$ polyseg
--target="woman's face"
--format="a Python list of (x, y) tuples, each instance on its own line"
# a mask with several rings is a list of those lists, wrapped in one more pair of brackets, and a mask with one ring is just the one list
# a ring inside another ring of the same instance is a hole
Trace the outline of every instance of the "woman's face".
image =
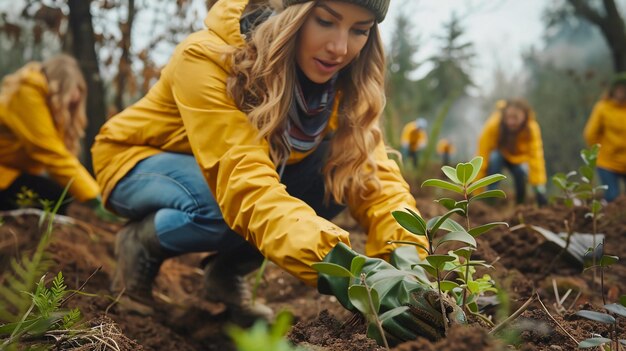
[(300, 30), (297, 45), (296, 61), (300, 68), (309, 79), (316, 83), (324, 83), (330, 80), (335, 74), (354, 60), (366, 44), (372, 27), (375, 23), (375, 17), (372, 12), (358, 5), (340, 1), (320, 1), (314, 8)]
[(74, 105), (80, 102), (80, 101), (82, 97), (82, 91), (78, 85), (77, 84), (70, 92), (70, 101), (69, 99), (70, 105)]
[(515, 132), (519, 130), (522, 126), (526, 120), (526, 116), (525, 111), (521, 109), (513, 106), (509, 106), (504, 110), (503, 115), (503, 122), (507, 130), (511, 132)]
[(622, 84), (618, 84), (613, 90), (612, 94), (612, 98), (617, 102), (621, 104), (622, 104), (626, 103), (626, 85)]

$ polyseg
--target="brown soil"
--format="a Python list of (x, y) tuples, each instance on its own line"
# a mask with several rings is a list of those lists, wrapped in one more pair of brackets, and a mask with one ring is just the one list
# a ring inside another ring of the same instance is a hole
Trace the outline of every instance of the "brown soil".
[[(100, 222), (86, 209), (73, 204), (69, 215), (80, 220), (77, 226), (60, 225), (55, 228), (52, 249), (56, 264), (51, 273), (62, 271), (70, 288), (78, 288), (92, 275), (83, 290), (96, 296), (76, 295), (69, 300), (68, 307), (79, 307), (87, 320), (111, 319), (129, 340), (120, 343), (125, 350), (234, 350), (234, 346), (224, 334), (227, 316), (224, 306), (206, 303), (200, 296), (202, 272), (199, 268), (203, 255), (195, 254), (168, 260), (161, 269), (155, 288), (155, 314), (147, 317), (125, 310), (108, 289), (114, 265), (113, 244), (119, 225)], [(599, 273), (594, 284), (592, 271), (581, 272), (580, 267), (566, 260), (559, 260), (548, 275), (544, 273), (547, 265), (559, 252), (540, 235), (528, 230), (509, 231), (503, 227), (479, 237), (479, 248), (474, 257), (494, 263), (496, 270), (488, 271), (508, 296), (508, 307), (494, 307), (485, 311), (496, 323), (500, 321), (497, 316), (510, 314), (537, 290), (556, 324), (538, 303), (534, 303), (496, 338), (489, 335), (489, 329), (478, 324), (450, 329), (447, 338), (436, 342), (420, 339), (397, 346), (394, 350), (573, 350), (577, 345), (563, 329), (577, 341), (585, 340), (593, 333), (608, 335), (608, 327), (576, 316), (575, 312), (581, 309), (602, 310)], [(269, 266), (259, 290), (259, 300), (276, 310), (287, 309), (294, 314), (295, 324), (288, 336), (291, 341), (312, 350), (383, 350), (364, 336), (365, 325), (342, 308), (333, 297), (321, 295), (273, 265)], [(471, 211), (475, 224), (504, 220), (515, 226), (521, 221), (555, 231), (563, 231), (563, 221), (571, 216), (565, 207), (497, 207), (475, 204)], [(8, 270), (8, 260), (19, 253), (34, 248), (40, 235), (37, 216), (6, 216), (0, 228), (0, 270)], [(601, 219), (598, 230), (607, 236), (605, 251), (626, 258), (626, 198), (621, 198), (605, 209), (606, 216)], [(626, 265), (623, 260), (605, 272), (604, 289), (608, 302), (614, 302), (626, 292)], [(342, 214), (339, 223), (351, 232), (354, 248), (361, 251), (365, 236), (347, 216)], [(428, 199), (418, 199), (418, 207), (426, 218), (441, 213), (440, 206)], [(592, 223), (583, 216), (585, 211), (578, 211), (574, 228), (579, 232), (592, 232)], [(562, 304), (568, 310), (560, 313), (556, 311), (554, 283), (561, 296), (571, 289), (570, 297)], [(626, 340), (626, 320), (619, 323), (620, 337)]]

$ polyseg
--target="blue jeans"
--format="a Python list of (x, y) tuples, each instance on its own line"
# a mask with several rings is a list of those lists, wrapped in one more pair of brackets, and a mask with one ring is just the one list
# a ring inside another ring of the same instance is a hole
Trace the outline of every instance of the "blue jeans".
[[(505, 167), (509, 170), (513, 177), (516, 196), (516, 203), (520, 204), (525, 201), (527, 176), (528, 172), (526, 164), (513, 164), (506, 160), (498, 150), (490, 152), (487, 171), (487, 175), (491, 175), (497, 173), (501, 173)], [(489, 191), (497, 188), (497, 182), (488, 186)]]
[[(224, 221), (221, 212), (195, 159), (191, 154), (161, 153), (141, 161), (118, 183), (110, 195), (108, 204), (117, 213), (132, 220), (139, 220), (155, 211), (155, 227), (161, 246), (175, 254), (212, 251), (227, 251), (246, 243), (244, 238), (230, 229)], [(313, 153), (299, 163), (286, 166), (281, 181), (285, 185), (289, 194), (304, 201), (315, 210), (317, 214), (327, 219), (332, 219), (345, 208), (331, 201), (327, 204), (324, 203), (324, 182), (321, 171), (328, 149), (328, 142), (324, 141)]]
[(598, 167), (597, 170), (598, 174), (603, 185), (609, 186), (607, 190), (605, 190), (604, 197), (607, 202), (610, 202), (614, 200), (619, 196), (620, 192), (620, 186), (619, 182), (620, 178), (626, 184), (626, 174), (622, 174), (602, 168)]

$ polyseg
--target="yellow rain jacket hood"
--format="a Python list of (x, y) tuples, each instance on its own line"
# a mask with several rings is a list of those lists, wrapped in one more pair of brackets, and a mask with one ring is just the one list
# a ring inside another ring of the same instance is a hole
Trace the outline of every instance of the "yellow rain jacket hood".
[(592, 145), (597, 143), (601, 145), (597, 162), (597, 166), (617, 173), (626, 174), (626, 106), (621, 106), (610, 100), (602, 100), (596, 104), (584, 130), (584, 137), (588, 145)]
[[(499, 150), (507, 161), (513, 164), (520, 164), (527, 163), (529, 167), (529, 183), (532, 185), (544, 185), (547, 180), (542, 138), (540, 128), (533, 111), (531, 111), (526, 130), (522, 131), (518, 134), (514, 153), (503, 149)], [(499, 149), (498, 144), (500, 133), (500, 126), (502, 117), (500, 109), (491, 115), (485, 124), (479, 139), (478, 148), (478, 156), (483, 156), (483, 164), (479, 176), (483, 178), (486, 174), (489, 160), (489, 156), (491, 152)]]
[(54, 121), (47, 104), (48, 86), (47, 80), (43, 73), (35, 68), (26, 72), (20, 87), (7, 101), (0, 103), (0, 189), (5, 189), (10, 186), (21, 173), (42, 174), (45, 170), (59, 185), (64, 186), (74, 177), (74, 181), (68, 191), (78, 200), (83, 201), (95, 198), (99, 195), (100, 189), (96, 182), (73, 154), (66, 147), (63, 141), (62, 135), (55, 126)]
[[(312, 263), (321, 261), (331, 249), (340, 242), (349, 244), (348, 233), (327, 220), (317, 216), (313, 209), (302, 201), (289, 195), (279, 180), (275, 164), (270, 160), (268, 142), (259, 139), (257, 130), (237, 107), (226, 91), (226, 81), (230, 69), (222, 54), (211, 48), (244, 45), (239, 20), (248, 0), (229, 0), (219, 2), (210, 9), (205, 22), (208, 29), (194, 33), (177, 47), (159, 80), (146, 96), (134, 105), (109, 120), (103, 127), (92, 150), (95, 169), (105, 200), (121, 178), (141, 160), (164, 151), (190, 154), (194, 155), (222, 212), (226, 224), (260, 250), (264, 256), (310, 285), (316, 285), (317, 273), (310, 267)], [(366, 245), (366, 255), (384, 257), (395, 247), (385, 243), (389, 240), (416, 240), (395, 222), (390, 212), (407, 207), (415, 209), (415, 201), (400, 174), (397, 164), (388, 158), (382, 142), (374, 152), (378, 161), (377, 173), (384, 188), (381, 195), (369, 200), (347, 199), (352, 214), (369, 233)], [(337, 127), (337, 102), (326, 133)], [(305, 155), (293, 154), (289, 163), (299, 162)]]

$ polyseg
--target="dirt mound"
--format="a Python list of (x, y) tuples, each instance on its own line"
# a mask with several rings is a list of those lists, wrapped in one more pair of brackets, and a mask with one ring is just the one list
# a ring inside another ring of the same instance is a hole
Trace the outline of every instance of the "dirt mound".
[[(55, 266), (51, 273), (62, 271), (70, 288), (77, 288), (89, 279), (83, 290), (96, 296), (75, 295), (69, 302), (69, 307), (79, 307), (87, 320), (109, 317), (130, 340), (126, 350), (137, 350), (140, 344), (144, 350), (235, 350), (224, 331), (228, 317), (224, 306), (209, 304), (201, 298), (202, 272), (199, 265), (204, 255), (187, 255), (169, 260), (163, 265), (155, 286), (155, 315), (141, 316), (124, 309), (108, 291), (114, 266), (113, 245), (119, 225), (100, 222), (86, 209), (73, 204), (69, 215), (77, 219), (75, 225), (59, 225), (55, 227), (51, 251), (54, 255)], [(603, 304), (598, 274), (594, 282), (592, 272), (582, 272), (580, 267), (566, 260), (559, 260), (546, 276), (546, 265), (559, 253), (539, 234), (530, 230), (511, 231), (503, 227), (479, 237), (479, 248), (474, 257), (494, 264), (496, 270), (488, 272), (507, 293), (509, 300), (508, 307), (497, 305), (486, 311), (497, 322), (497, 311), (508, 315), (517, 309), (536, 289), (558, 324), (535, 302), (506, 330), (506, 341), (500, 341), (488, 335), (488, 329), (477, 326), (452, 328), (447, 338), (434, 343), (421, 339), (399, 345), (395, 350), (504, 350), (504, 344), (516, 345), (519, 350), (567, 350), (576, 348), (574, 340), (580, 341), (595, 333), (608, 335), (605, 327), (574, 315), (581, 308), (596, 309)], [(276, 310), (287, 309), (294, 314), (296, 324), (288, 335), (292, 341), (313, 350), (382, 350), (374, 342), (365, 337), (363, 324), (350, 323), (351, 314), (343, 309), (333, 297), (321, 295), (270, 263), (258, 291), (258, 299)], [(503, 209), (477, 204), (472, 208), (475, 225), (503, 219), (513, 225), (523, 223), (537, 225), (556, 232), (563, 231), (564, 220), (571, 220), (571, 212), (565, 207), (508, 207), (509, 215), (502, 219)], [(35, 247), (41, 234), (36, 215), (6, 216), (0, 228), (0, 268), (7, 269), (10, 258)], [(605, 208), (605, 217), (599, 222), (598, 231), (606, 235), (606, 253), (626, 257), (626, 198), (621, 198)], [(604, 290), (606, 298), (612, 302), (625, 293), (626, 266), (623, 260), (605, 272)], [(342, 227), (351, 229), (353, 245), (361, 251), (366, 237), (347, 215), (341, 215)], [(418, 207), (426, 218), (442, 213), (441, 207), (430, 199), (418, 199)], [(577, 210), (573, 224), (577, 232), (592, 232), (592, 222), (584, 216), (584, 210)], [(572, 289), (557, 313), (554, 286), (561, 297)], [(626, 338), (626, 322), (620, 321), (621, 338)], [(559, 326), (563, 327), (572, 337), (568, 336)]]

